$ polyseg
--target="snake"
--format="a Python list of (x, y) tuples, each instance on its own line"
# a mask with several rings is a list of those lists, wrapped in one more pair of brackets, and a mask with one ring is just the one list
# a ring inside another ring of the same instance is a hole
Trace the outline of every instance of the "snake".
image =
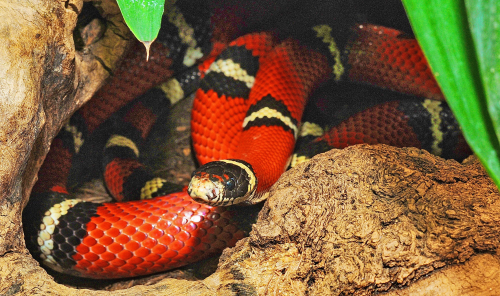
[[(291, 33), (291, 38), (274, 31), (250, 32), (237, 36), (225, 17), (215, 16), (201, 4), (195, 5), (188, 1), (167, 2), (159, 35), (151, 49), (150, 61), (146, 63), (141, 47), (134, 46), (107, 85), (97, 92), (91, 101), (74, 114), (53, 141), (23, 215), (27, 246), (33, 256), (45, 266), (58, 272), (86, 278), (107, 279), (134, 277), (172, 269), (218, 254), (247, 235), (249, 216), (241, 205), (252, 205), (264, 200), (269, 189), (286, 169), (332, 148), (341, 148), (361, 143), (381, 143), (400, 147), (413, 146), (450, 158), (464, 159), (470, 151), (416, 40), (398, 30), (366, 23), (351, 24), (337, 30), (330, 23), (319, 23)], [(173, 184), (155, 175), (141, 163), (140, 148), (156, 119), (175, 102), (193, 92), (195, 97), (192, 110), (191, 133), (193, 146), (199, 166), (194, 172), (189, 186)], [(342, 81), (374, 85), (409, 96), (406, 100), (393, 100), (368, 107), (326, 129), (313, 122), (303, 120), (305, 106), (311, 96), (323, 85)], [(76, 198), (71, 194), (67, 184), (73, 160), (104, 123), (112, 127), (106, 131), (106, 140), (102, 148), (102, 164), (103, 178), (109, 194), (117, 200), (111, 203), (93, 203)]]

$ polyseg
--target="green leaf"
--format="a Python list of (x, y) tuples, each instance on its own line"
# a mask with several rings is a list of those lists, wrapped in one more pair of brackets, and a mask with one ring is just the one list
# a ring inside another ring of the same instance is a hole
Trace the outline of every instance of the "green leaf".
[(466, 7), (472, 35), (478, 60), (480, 73), (485, 93), (486, 101), (488, 112), (492, 120), (497, 138), (500, 138), (500, 77), (499, 73), (500, 69), (500, 27), (498, 13), (500, 10), (500, 2), (496, 1), (466, 1)]
[(128, 26), (137, 39), (143, 43), (146, 47), (147, 52), (147, 56), (149, 59), (149, 48), (151, 44), (157, 37), (161, 25), (161, 21), (164, 9), (165, 0), (116, 0), (121, 11), (125, 21)]
[(463, 131), (465, 138), (496, 184), (500, 188), (500, 147), (497, 129), (500, 117), (499, 110), (499, 86), (498, 82), (499, 60), (498, 38), (500, 34), (498, 30), (498, 5), (497, 0), (472, 0), (468, 1), (458, 0), (402, 0), (416, 36), (442, 90)]

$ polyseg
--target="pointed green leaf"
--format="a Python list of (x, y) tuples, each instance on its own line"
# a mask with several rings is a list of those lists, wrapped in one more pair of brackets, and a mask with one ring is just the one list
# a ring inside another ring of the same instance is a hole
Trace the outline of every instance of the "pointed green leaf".
[(500, 138), (500, 44), (500, 18), (498, 14), (500, 11), (500, 2), (496, 0), (476, 0), (472, 1), (466, 1), (466, 6), (469, 23), (474, 43), (479, 66), (480, 73), (484, 90), (488, 111), (493, 123), (497, 137)]
[(128, 26), (137, 39), (145, 44), (149, 57), (149, 46), (157, 37), (161, 25), (161, 21), (164, 9), (165, 0), (116, 0), (121, 11), (125, 21)]
[[(485, 40), (484, 34), (499, 34), (493, 30), (498, 19), (498, 13), (490, 7), (497, 6), (496, 1), (471, 0), (467, 7), (463, 0), (402, 0), (416, 36), (441, 88), (463, 131), (465, 138), (497, 185), (500, 186), (500, 147), (495, 126), (497, 115), (492, 116), (488, 111), (498, 108), (498, 90), (489, 89), (488, 85), (493, 86), (495, 78), (491, 74), (497, 71), (490, 72), (492, 68), (499, 70), (495, 61), (484, 62), (485, 59), (491, 59), (493, 55), (498, 58), (498, 44), (490, 44), (497, 36), (489, 35), (490, 41)], [(481, 42), (475, 35), (478, 31), (482, 33)], [(467, 12), (468, 7), (473, 10)]]

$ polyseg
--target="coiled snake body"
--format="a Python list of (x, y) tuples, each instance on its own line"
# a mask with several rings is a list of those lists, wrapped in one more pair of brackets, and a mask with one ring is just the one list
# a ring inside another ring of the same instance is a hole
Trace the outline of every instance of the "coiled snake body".
[[(282, 39), (271, 33), (253, 33), (241, 36), (228, 43), (219, 31), (210, 34), (211, 21), (209, 15), (200, 10), (195, 18), (181, 13), (193, 7), (168, 7), (149, 65), (136, 61), (124, 61), (122, 81), (99, 92), (92, 103), (86, 105), (75, 115), (55, 140), (42, 168), (29, 205), (24, 214), (27, 242), (34, 257), (55, 270), (79, 276), (97, 278), (113, 278), (137, 276), (174, 268), (205, 258), (233, 245), (246, 234), (239, 228), (238, 215), (222, 206), (239, 203), (253, 204), (261, 200), (265, 192), (279, 177), (290, 162), (294, 164), (332, 147), (340, 148), (359, 143), (382, 143), (399, 146), (416, 146), (451, 157), (463, 158), (468, 151), (459, 129), (445, 104), (416, 41), (395, 30), (367, 24), (357, 25), (337, 33), (327, 24), (313, 25), (309, 32), (298, 34), (308, 40)], [(192, 139), (197, 158), (202, 167), (196, 170), (188, 190), (194, 200), (182, 188), (153, 175), (139, 162), (139, 145), (147, 135), (160, 109), (181, 97), (199, 80), (192, 115)], [(300, 122), (305, 105), (312, 92), (328, 79), (339, 81), (350, 80), (379, 85), (397, 91), (438, 101), (418, 99), (390, 102), (372, 107), (347, 119), (310, 144), (304, 145), (302, 154), (292, 156), (296, 139), (301, 135), (318, 135), (318, 130)], [(108, 100), (119, 93), (124, 84), (129, 84), (128, 97), (152, 86), (171, 75), (170, 69), (178, 73), (174, 79), (139, 96), (135, 103), (122, 111), (119, 122), (105, 145), (103, 160), (104, 179), (108, 190), (120, 203), (96, 204), (69, 197), (66, 185), (72, 155), (79, 152), (82, 139), (94, 132), (108, 115), (130, 99)], [(132, 62), (149, 68), (149, 72), (134, 76), (130, 70)]]

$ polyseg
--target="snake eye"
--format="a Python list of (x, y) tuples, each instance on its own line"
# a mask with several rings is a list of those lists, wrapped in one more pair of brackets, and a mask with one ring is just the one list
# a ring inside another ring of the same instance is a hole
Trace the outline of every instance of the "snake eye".
[(225, 184), (226, 189), (230, 191), (234, 189), (236, 184), (235, 185), (235, 180), (232, 178), (227, 181), (226, 182), (226, 186)]

